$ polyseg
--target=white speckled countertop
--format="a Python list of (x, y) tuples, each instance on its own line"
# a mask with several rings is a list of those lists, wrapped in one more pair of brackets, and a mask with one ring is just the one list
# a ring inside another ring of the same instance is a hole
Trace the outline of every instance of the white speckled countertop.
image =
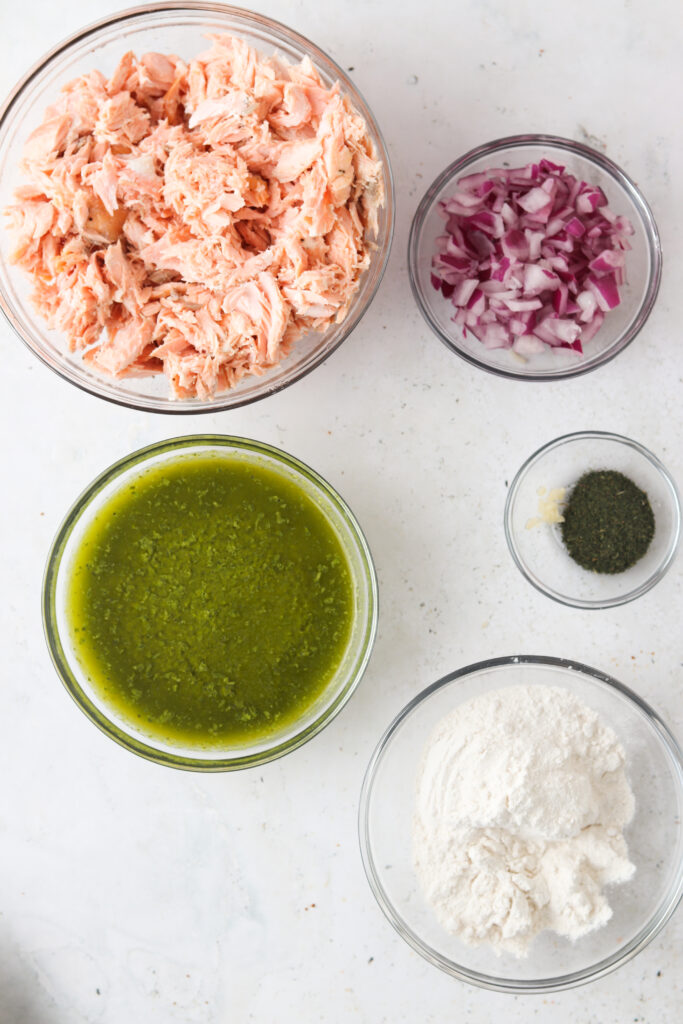
[[(411, 0), (399, 7), (387, 0), (274, 0), (254, 6), (304, 32), (346, 68), (364, 93), (386, 136), (396, 177), (398, 216), (392, 259), (380, 292), (358, 330), (326, 364), (284, 393), (238, 412), (175, 421), (115, 408), (69, 387), (36, 361), (2, 322), (3, 378), (2, 684), (0, 692), (0, 1018), (2, 1024), (209, 1024), (343, 1022), (414, 1024), (449, 1021), (560, 1024), (674, 1024), (683, 1017), (680, 975), (682, 912), (644, 952), (620, 971), (586, 988), (545, 998), (497, 995), (459, 984), (418, 958), (388, 926), (366, 885), (358, 851), (355, 814), (363, 771), (377, 739), (395, 713), (422, 687), (453, 668), (490, 656), (523, 652), (573, 657), (612, 673), (647, 698), (681, 736), (683, 729), (682, 559), (655, 589), (632, 605), (596, 614), (569, 609), (546, 600), (522, 579), (506, 551), (501, 522), (507, 484), (523, 459), (545, 441), (576, 428), (600, 428), (629, 434), (656, 452), (683, 485), (683, 429), (679, 298), (683, 266), (683, 145), (676, 104), (682, 90), (683, 25), (677, 0), (585, 0), (563, 5), (532, 0)], [(319, 470), (346, 497), (367, 533), (382, 587), (380, 631), (369, 670), (350, 704), (325, 731), (301, 750), (259, 770), (208, 778), (167, 770), (137, 759), (102, 736), (71, 703), (52, 669), (41, 634), (39, 594), (46, 549), (69, 503), (97, 472), (129, 450), (173, 434), (205, 430), (243, 434), (282, 446)], [(521, 131), (549, 131), (603, 147), (641, 186), (660, 226), (666, 266), (658, 303), (642, 335), (608, 367), (566, 383), (534, 385), (496, 379), (455, 358), (426, 329), (408, 291), (405, 251), (410, 219), (423, 190), (453, 157), (488, 139)], [(122, 5), (102, 0), (3, 2), (0, 90), (3, 95), (30, 64), (64, 35)]]

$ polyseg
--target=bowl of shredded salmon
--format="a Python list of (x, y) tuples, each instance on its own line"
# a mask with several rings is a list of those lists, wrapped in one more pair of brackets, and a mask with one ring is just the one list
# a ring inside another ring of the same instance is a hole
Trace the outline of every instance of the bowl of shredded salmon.
[(17, 85), (0, 115), (0, 307), (26, 345), (64, 378), (99, 397), (144, 410), (178, 412), (212, 411), (241, 405), (281, 390), (320, 364), (353, 330), (372, 300), (387, 264), (393, 225), (393, 195), (388, 156), (372, 114), (351, 81), (322, 51), (290, 29), (259, 15), (229, 7), (189, 3), (137, 8), (90, 26), (53, 50)]
[(471, 151), (445, 169), (423, 197), (413, 220), (409, 245), (409, 266), (413, 293), (426, 322), (450, 349), (475, 365), (499, 375), (524, 380), (552, 380), (581, 374), (607, 363), (634, 339), (648, 318), (657, 296), (661, 273), (661, 251), (657, 228), (650, 208), (635, 183), (604, 154), (571, 140), (545, 135), (523, 135), (499, 140)]

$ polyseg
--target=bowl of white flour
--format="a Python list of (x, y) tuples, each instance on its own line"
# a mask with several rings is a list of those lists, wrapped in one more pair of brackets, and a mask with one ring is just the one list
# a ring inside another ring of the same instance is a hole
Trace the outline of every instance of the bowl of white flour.
[(553, 991), (578, 985), (608, 973), (637, 954), (667, 922), (683, 894), (683, 755), (672, 735), (651, 708), (615, 679), (578, 663), (536, 656), (516, 656), (483, 662), (451, 673), (419, 694), (398, 714), (375, 750), (364, 780), (359, 819), (362, 856), (368, 879), (382, 910), (402, 937), (425, 958), (457, 978), (489, 988), (510, 992)]

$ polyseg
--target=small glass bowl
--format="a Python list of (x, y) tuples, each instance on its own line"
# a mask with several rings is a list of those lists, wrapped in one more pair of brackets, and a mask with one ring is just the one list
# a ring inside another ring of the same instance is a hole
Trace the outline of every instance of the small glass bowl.
[(265, 55), (276, 53), (295, 63), (308, 55), (328, 86), (338, 80), (344, 93), (364, 118), (382, 166), (385, 203), (379, 212), (378, 233), (374, 240), (370, 264), (342, 322), (331, 325), (323, 332), (309, 332), (297, 341), (288, 357), (262, 376), (246, 376), (237, 386), (210, 399), (170, 397), (166, 375), (158, 374), (141, 378), (112, 378), (92, 370), (77, 353), (67, 353), (62, 332), (49, 330), (30, 302), (31, 282), (26, 274), (10, 262), (9, 236), (0, 223), (0, 308), (19, 337), (36, 356), (62, 378), (96, 396), (127, 407), (161, 413), (190, 414), (236, 408), (275, 393), (298, 380), (322, 363), (353, 332), (375, 296), (388, 261), (394, 224), (393, 184), (388, 154), (377, 123), (365, 101), (343, 70), (312, 42), (282, 24), (259, 14), (222, 4), (190, 1), (142, 6), (118, 12), (82, 29), (55, 47), (30, 69), (0, 108), (0, 211), (12, 202), (14, 190), (26, 181), (19, 167), (24, 140), (41, 123), (45, 110), (65, 83), (96, 68), (109, 75), (127, 50), (143, 53), (150, 51), (173, 52), (188, 60), (210, 45), (206, 33), (228, 33), (242, 38)]
[[(550, 135), (529, 134), (504, 138), (473, 149), (447, 167), (430, 186), (417, 208), (411, 227), (408, 250), (408, 263), (412, 291), (421, 312), (430, 327), (448, 348), (472, 364), (497, 375), (518, 380), (548, 381), (571, 377), (593, 370), (612, 359), (630, 343), (644, 325), (652, 309), (659, 289), (662, 260), (658, 231), (650, 208), (637, 186), (618, 166), (602, 154), (578, 142)], [(601, 328), (587, 345), (583, 355), (568, 349), (555, 347), (526, 359), (509, 349), (488, 349), (473, 335), (453, 323), (454, 306), (430, 284), (432, 259), (436, 251), (436, 239), (445, 232), (445, 223), (440, 211), (440, 201), (452, 195), (460, 177), (497, 166), (521, 166), (544, 157), (566, 167), (568, 172), (602, 188), (613, 211), (629, 218), (636, 232), (629, 240), (633, 248), (626, 255), (627, 284), (620, 288), (621, 303), (607, 315)]]
[[(365, 671), (373, 646), (377, 627), (378, 605), (377, 579), (369, 548), (355, 517), (338, 493), (316, 472), (292, 456), (272, 446), (249, 439), (220, 435), (197, 435), (160, 442), (134, 452), (108, 468), (82, 493), (64, 518), (49, 553), (43, 585), (43, 621), (48, 648), (58, 674), (80, 709), (107, 735), (132, 752), (159, 764), (198, 771), (227, 771), (259, 765), (275, 759), (301, 746), (325, 727), (349, 700)], [(318, 506), (336, 533), (345, 551), (355, 586), (355, 606), (350, 640), (337, 672), (324, 691), (297, 721), (257, 741), (224, 749), (219, 747), (184, 746), (151, 738), (103, 701), (90, 683), (77, 658), (66, 620), (66, 593), (73, 557), (85, 532), (111, 496), (127, 487), (142, 471), (176, 460), (205, 454), (260, 465), (292, 482)]]
[[(361, 852), (369, 884), (384, 914), (402, 937), (429, 962), (462, 981), (497, 991), (546, 993), (571, 988), (606, 975), (632, 958), (652, 940), (672, 915), (683, 893), (683, 753), (663, 722), (641, 698), (613, 678), (578, 663), (552, 657), (516, 656), (488, 660), (453, 672), (421, 692), (398, 714), (376, 747), (365, 776), (360, 801), (359, 824)], [(505, 953), (498, 957), (489, 946), (469, 947), (442, 927), (421, 889), (412, 860), (412, 827), (417, 771), (427, 742), (438, 722), (459, 704), (492, 690), (520, 684), (561, 686), (597, 712), (614, 729), (626, 752), (626, 770), (636, 801), (635, 816), (624, 833), (636, 872), (631, 880), (608, 890), (613, 916), (605, 926), (573, 942), (546, 930), (537, 936), (524, 960)]]
[[(505, 536), (514, 561), (528, 581), (547, 596), (563, 604), (588, 609), (608, 608), (629, 602), (645, 593), (661, 579), (672, 563), (679, 542), (681, 519), (680, 501), (675, 483), (663, 464), (646, 448), (634, 441), (619, 435), (596, 430), (565, 435), (543, 446), (523, 464), (510, 485), (504, 512)], [(655, 517), (655, 535), (645, 555), (627, 571), (616, 574), (600, 574), (583, 569), (569, 555), (562, 541), (560, 525), (543, 522), (531, 525), (537, 516), (540, 492), (561, 488), (570, 489), (586, 471), (607, 469), (619, 471), (630, 478), (648, 495)]]

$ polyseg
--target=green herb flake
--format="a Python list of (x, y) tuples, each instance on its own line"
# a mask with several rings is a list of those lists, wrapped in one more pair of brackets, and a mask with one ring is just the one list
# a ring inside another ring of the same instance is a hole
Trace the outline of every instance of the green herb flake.
[(564, 518), (560, 528), (563, 541), (571, 558), (585, 569), (604, 574), (616, 574), (626, 571), (644, 556), (652, 540), (655, 530), (655, 518), (648, 496), (627, 476), (615, 470), (598, 470), (585, 473), (572, 489), (563, 512)]

